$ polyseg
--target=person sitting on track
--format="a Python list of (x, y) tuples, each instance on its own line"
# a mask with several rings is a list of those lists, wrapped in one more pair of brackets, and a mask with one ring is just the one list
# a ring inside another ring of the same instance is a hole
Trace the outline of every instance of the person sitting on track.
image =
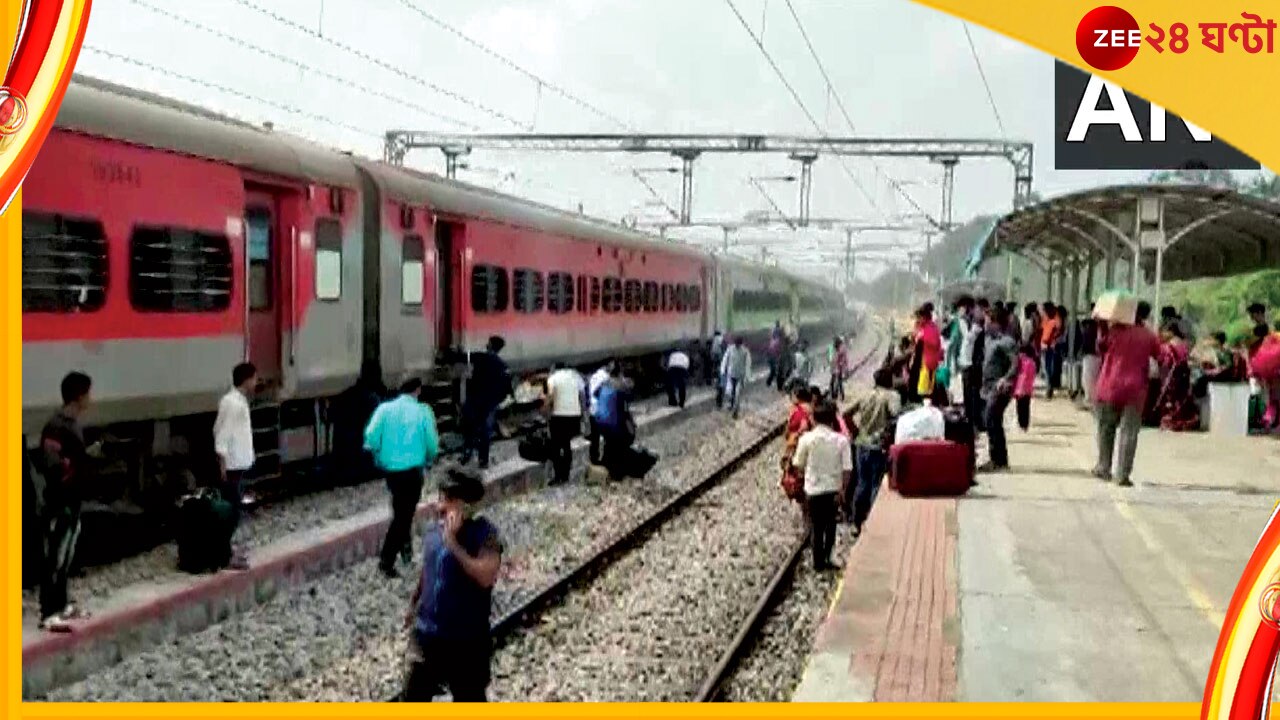
[(490, 628), (492, 591), (500, 572), (503, 548), (498, 529), (485, 517), (472, 515), (471, 508), (483, 498), (485, 489), (477, 473), (456, 466), (448, 468), (441, 483), (436, 507), (438, 519), (424, 532), (422, 571), (405, 617), (405, 629), (411, 629), (409, 644), (409, 667), (402, 697), (406, 702), (430, 702), (441, 689), (446, 687), (455, 702), (486, 702), (492, 651)]

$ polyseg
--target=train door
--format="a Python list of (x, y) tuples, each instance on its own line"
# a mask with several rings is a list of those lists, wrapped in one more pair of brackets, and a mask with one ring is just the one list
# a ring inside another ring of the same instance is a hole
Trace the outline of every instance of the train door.
[(269, 387), (278, 387), (281, 380), (281, 352), (282, 348), (281, 317), (282, 297), (279, 268), (282, 254), (279, 242), (278, 216), (271, 196), (251, 192), (245, 212), (245, 243), (246, 331), (246, 357), (255, 365), (262, 381)]
[(708, 268), (704, 265), (700, 271), (701, 286), (700, 321), (699, 338), (709, 338), (708, 317), (713, 311), (714, 291), (712, 274), (708, 272)]
[(455, 295), (455, 278), (461, 277), (461, 253), (455, 251), (457, 247), (458, 226), (453, 223), (438, 221), (435, 225), (435, 327), (437, 352), (453, 348), (455, 339), (455, 321), (459, 304)]

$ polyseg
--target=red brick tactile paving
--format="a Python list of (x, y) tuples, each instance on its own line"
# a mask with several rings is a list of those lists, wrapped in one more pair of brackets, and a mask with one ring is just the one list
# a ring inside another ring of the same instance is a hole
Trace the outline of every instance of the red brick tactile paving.
[[(813, 659), (796, 693), (795, 700), (845, 700), (935, 702), (955, 700), (957, 651), (956, 499), (905, 499), (887, 488), (881, 495), (862, 536), (849, 555), (842, 588), (818, 634)], [(830, 670), (839, 657), (847, 672), (836, 678)], [(848, 687), (833, 687), (846, 682)]]

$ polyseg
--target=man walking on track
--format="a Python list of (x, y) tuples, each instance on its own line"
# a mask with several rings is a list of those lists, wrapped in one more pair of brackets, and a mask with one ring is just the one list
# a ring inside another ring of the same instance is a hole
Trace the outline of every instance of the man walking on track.
[(750, 374), (751, 358), (743, 337), (739, 336), (734, 341), (733, 345), (726, 350), (722, 363), (721, 372), (732, 415), (735, 419), (739, 418), (741, 395), (745, 384)]
[(373, 454), (376, 466), (385, 474), (391, 497), (392, 517), (387, 529), (380, 555), (380, 571), (389, 578), (399, 577), (394, 563), (398, 554), (409, 559), (412, 526), (427, 471), (437, 456), (439, 449), (436, 422), (431, 408), (419, 400), (423, 384), (418, 378), (407, 380), (401, 387), (399, 396), (378, 406), (365, 431), (365, 448)]
[(70, 372), (61, 382), (62, 407), (45, 425), (41, 433), (39, 446), (32, 455), (35, 468), (44, 481), (40, 516), (44, 549), (40, 578), (40, 628), (52, 632), (71, 632), (71, 620), (87, 617), (85, 613), (69, 602), (67, 588), (69, 572), (80, 530), (80, 509), (91, 456), (96, 454), (97, 445), (86, 448), (81, 421), (90, 404), (91, 379), (82, 372)]
[(488, 341), (485, 352), (476, 354), (471, 359), (471, 375), (466, 386), (466, 400), (463, 407), (464, 447), (461, 462), (466, 465), (474, 453), (478, 454), (479, 468), (483, 471), (489, 467), (491, 441), (495, 426), (499, 406), (512, 392), (511, 376), (507, 364), (499, 356), (505, 345), (505, 340), (499, 336), (491, 336)]
[(687, 385), (690, 367), (690, 359), (686, 353), (677, 348), (667, 358), (667, 389), (669, 406), (684, 408), (686, 403)]
[(430, 702), (439, 691), (447, 688), (454, 702), (485, 702), (490, 673), (492, 647), (490, 621), (492, 590), (500, 571), (503, 548), (497, 528), (483, 516), (473, 516), (469, 510), (484, 497), (484, 486), (478, 476), (460, 468), (450, 468), (441, 484), (437, 506), (438, 518), (425, 532), (422, 571), (404, 622), (412, 630), (409, 645), (409, 668), (402, 697), (406, 702)]
[[(243, 475), (253, 467), (256, 458), (254, 445), (251, 412), (249, 401), (256, 387), (257, 377), (255, 365), (246, 362), (236, 366), (232, 372), (233, 386), (220, 400), (214, 426), (214, 445), (218, 458), (222, 493), (225, 500), (231, 505), (233, 528), (238, 527), (241, 518), (243, 499)], [(234, 548), (230, 560), (230, 568), (240, 570), (247, 569), (249, 565), (244, 553), (240, 548)]]
[(843, 507), (845, 516), (851, 519), (855, 538), (859, 535), (874, 503), (887, 468), (888, 460), (885, 433), (900, 411), (900, 396), (893, 389), (893, 378), (888, 368), (879, 368), (873, 375), (874, 387), (856, 396), (845, 413), (846, 425), (857, 430), (854, 446), (856, 457), (856, 482), (854, 491), (845, 493)]
[(1150, 362), (1159, 356), (1160, 342), (1155, 333), (1144, 325), (1151, 313), (1151, 305), (1142, 301), (1137, 305), (1134, 325), (1100, 325), (1099, 349), (1103, 357), (1096, 385), (1096, 409), (1098, 460), (1092, 474), (1106, 482), (1112, 479), (1113, 455), (1118, 454), (1115, 479), (1121, 487), (1132, 486), (1131, 476), (1142, 417), (1148, 391)]
[(564, 362), (555, 362), (552, 373), (547, 380), (547, 397), (548, 427), (551, 443), (551, 455), (554, 471), (550, 484), (562, 484), (568, 481), (572, 466), (571, 442), (579, 433), (582, 425), (584, 388), (581, 378), (577, 371), (567, 367)]
[(825, 402), (814, 409), (814, 428), (801, 436), (792, 459), (792, 466), (802, 475), (812, 532), (811, 539), (814, 569), (820, 571), (839, 568), (831, 558), (835, 537), (837, 508), (848, 490), (853, 468), (853, 461), (849, 440), (839, 432), (836, 405)]
[(589, 439), (589, 462), (598, 465), (602, 462), (601, 445), (601, 432), (595, 418), (598, 402), (598, 394), (600, 389), (609, 379), (614, 368), (617, 364), (615, 360), (610, 360), (594, 372), (589, 379), (587, 391), (588, 399), (588, 419), (590, 432)]

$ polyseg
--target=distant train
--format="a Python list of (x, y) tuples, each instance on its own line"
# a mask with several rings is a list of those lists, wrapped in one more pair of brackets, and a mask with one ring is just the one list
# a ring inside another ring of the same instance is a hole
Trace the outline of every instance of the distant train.
[(97, 484), (106, 502), (124, 497), (141, 506), (165, 472), (208, 465), (211, 415), (236, 363), (249, 358), (268, 384), (267, 402), (254, 410), (259, 479), (277, 476), (286, 464), (325, 455), (332, 440), (329, 402), (370, 366), (391, 386), (414, 374), (445, 387), (441, 417), (447, 423), (457, 385), (449, 358), (480, 349), (491, 334), (508, 340), (504, 356), (516, 371), (533, 371), (558, 360), (581, 366), (610, 356), (649, 359), (678, 344), (706, 339), (716, 329), (758, 341), (778, 319), (814, 339), (847, 322), (844, 299), (835, 290), (769, 267), (717, 258), (689, 247), (437, 176), (358, 158), (159, 96), (79, 77), (69, 89), (53, 130), (25, 182), (23, 201), (23, 434), (27, 443), (59, 404), (58, 381), (68, 370), (84, 370), (94, 377), (92, 424), (106, 433), (115, 450), (114, 481)]

